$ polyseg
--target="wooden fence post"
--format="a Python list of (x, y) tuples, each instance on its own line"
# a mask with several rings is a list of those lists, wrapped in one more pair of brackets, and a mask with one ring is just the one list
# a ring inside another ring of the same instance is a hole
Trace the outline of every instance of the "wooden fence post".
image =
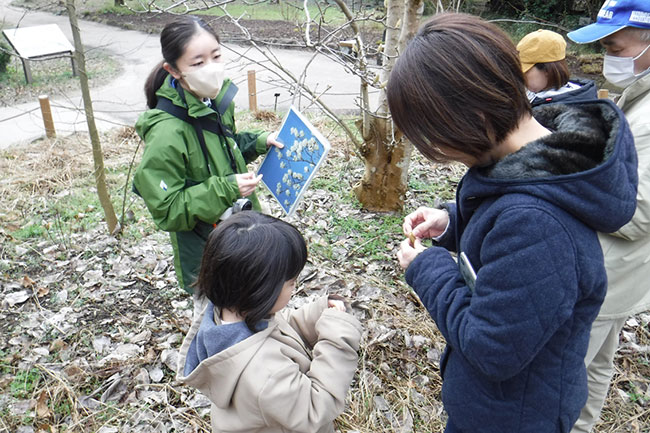
[(49, 138), (55, 138), (56, 134), (50, 105), (49, 99), (47, 95), (40, 95), (39, 98), (40, 107), (43, 119), (46, 135)]
[(249, 109), (254, 112), (258, 111), (257, 110), (257, 104), (256, 83), (255, 70), (248, 70), (248, 85), (249, 105)]

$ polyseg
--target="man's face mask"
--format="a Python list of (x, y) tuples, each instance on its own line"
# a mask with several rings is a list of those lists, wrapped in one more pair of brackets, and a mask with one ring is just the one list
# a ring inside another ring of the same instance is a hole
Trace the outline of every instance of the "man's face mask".
[(181, 74), (187, 84), (189, 89), (199, 98), (206, 98), (213, 99), (218, 95), (224, 79), (224, 63), (220, 62), (213, 62), (194, 70)]
[(607, 81), (619, 87), (626, 87), (633, 83), (635, 80), (648, 73), (650, 69), (644, 71), (639, 74), (635, 74), (634, 69), (634, 61), (643, 55), (650, 47), (649, 44), (642, 52), (635, 57), (619, 57), (605, 54), (604, 59), (603, 74)]

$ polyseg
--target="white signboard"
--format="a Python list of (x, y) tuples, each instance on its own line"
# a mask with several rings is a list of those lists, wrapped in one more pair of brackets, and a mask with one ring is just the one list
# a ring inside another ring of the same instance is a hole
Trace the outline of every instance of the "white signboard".
[(70, 55), (73, 73), (76, 76), (76, 67), (72, 56), (74, 49), (59, 27), (55, 24), (43, 25), (2, 30), (5, 37), (9, 42), (20, 57), (24, 70), (27, 83), (32, 82), (31, 70), (29, 62), (31, 60), (55, 58)]
[(5, 36), (19, 55), (26, 58), (34, 58), (56, 54), (67, 53), (73, 53), (74, 49), (59, 27), (55, 24), (7, 29), (2, 30)]

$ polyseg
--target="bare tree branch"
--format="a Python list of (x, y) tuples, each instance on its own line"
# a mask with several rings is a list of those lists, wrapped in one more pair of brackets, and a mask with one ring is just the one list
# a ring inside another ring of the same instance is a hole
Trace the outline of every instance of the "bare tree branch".
[(534, 24), (542, 26), (552, 27), (557, 28), (565, 32), (569, 32), (571, 30), (561, 25), (552, 23), (533, 20), (527, 20), (505, 19), (493, 19), (488, 21), (493, 23), (500, 22), (524, 23), (529, 24)]
[(311, 19), (308, 7), (308, 0), (304, 0), (303, 4), (304, 12), (306, 17), (305, 34), (305, 40), (308, 47), (312, 46), (311, 45), (310, 38), (310, 27)]
[[(269, 50), (263, 49), (251, 36), (249, 31), (239, 23), (239, 20), (231, 16), (225, 8), (221, 9), (246, 36), (249, 43), (260, 53), (261, 53), (274, 68), (272, 68), (244, 54), (241, 57), (252, 63), (257, 64), (261, 66), (279, 78), (279, 79), (288, 83), (297, 89), (296, 93), (305, 93), (315, 103), (333, 120), (344, 130), (353, 143), (355, 148), (358, 148), (361, 144), (352, 130), (335, 113), (322, 99), (323, 94), (318, 94), (312, 89), (302, 80), (294, 75), (292, 72), (285, 68), (273, 53)], [(314, 58), (313, 56), (306, 68), (304, 68), (301, 77), (305, 77), (307, 68)]]
[[(167, 13), (177, 15), (182, 15), (202, 11), (206, 11), (215, 8), (222, 7), (230, 3), (232, 3), (236, 0), (217, 0), (209, 1), (201, 0), (202, 6), (189, 7), (188, 0), (179, 0), (167, 6), (162, 7), (158, 5), (157, 0), (152, 0), (146, 3), (140, 0), (138, 1), (140, 9), (133, 8), (128, 5), (124, 5), (127, 9), (135, 13)], [(260, 0), (246, 4), (253, 5), (266, 2), (268, 0)], [(184, 11), (173, 11), (180, 7), (184, 7)]]

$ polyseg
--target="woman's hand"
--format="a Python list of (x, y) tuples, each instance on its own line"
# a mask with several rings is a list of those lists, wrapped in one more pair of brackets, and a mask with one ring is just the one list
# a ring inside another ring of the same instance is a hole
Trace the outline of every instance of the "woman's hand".
[(242, 197), (246, 197), (250, 195), (254, 192), (257, 185), (262, 178), (262, 175), (256, 176), (254, 172), (247, 172), (249, 173), (237, 174), (235, 176), (238, 185), (239, 191)]
[(419, 239), (436, 237), (442, 235), (446, 229), (449, 221), (449, 214), (444, 210), (425, 207), (421, 207), (412, 213), (406, 216), (403, 225), (404, 234), (411, 239), (411, 247)]
[(414, 242), (413, 242), (408, 238), (401, 242), (399, 251), (397, 253), (397, 257), (400, 265), (403, 269), (407, 269), (410, 264), (417, 256), (419, 254), (425, 250), (425, 248), (417, 237)]
[(284, 145), (278, 141), (277, 142), (277, 137), (278, 133), (276, 132), (272, 132), (274, 133), (269, 134), (266, 142), (267, 148), (271, 148), (269, 147), (274, 146), (280, 149), (284, 147)]

